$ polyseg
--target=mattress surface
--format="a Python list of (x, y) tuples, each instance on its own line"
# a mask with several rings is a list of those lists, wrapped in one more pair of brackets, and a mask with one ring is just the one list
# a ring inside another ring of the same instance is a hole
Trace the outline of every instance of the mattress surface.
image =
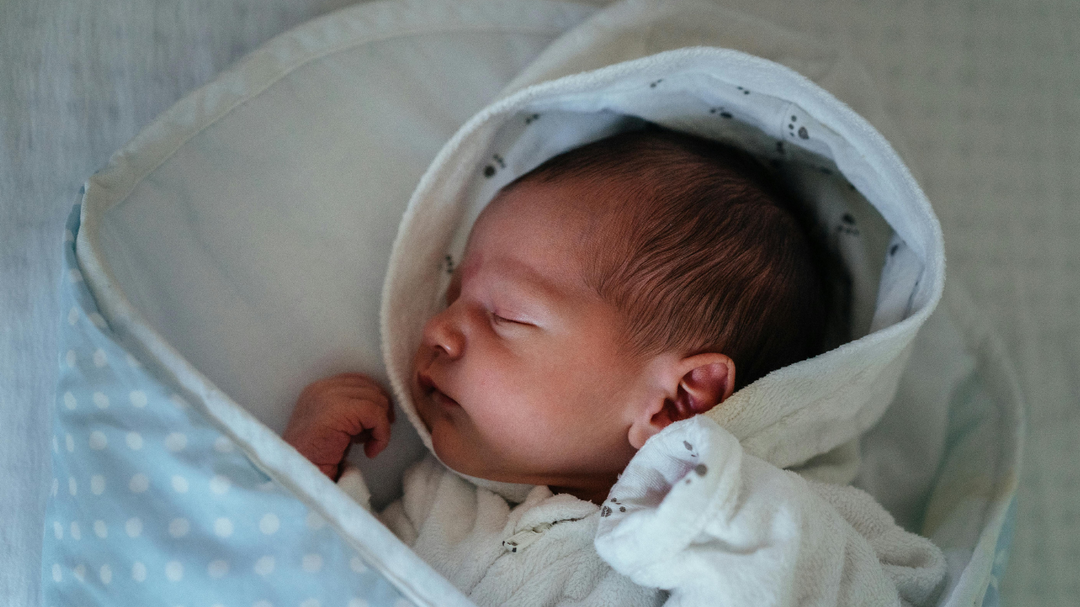
[[(1030, 406), (1028, 451), (1021, 483), (1016, 540), (1001, 589), (1008, 604), (1074, 605), (1080, 582), (1073, 573), (1080, 553), (1080, 471), (1073, 464), (1080, 459), (1077, 371), (1080, 367), (1080, 288), (1077, 195), (1080, 178), (1074, 175), (1080, 70), (1075, 32), (1080, 22), (1080, 5), (1068, 0), (939, 3), (836, 0), (813, 5), (740, 1), (729, 3), (787, 26), (851, 45), (878, 83), (897, 128), (908, 144), (901, 154), (918, 175), (943, 224), (951, 279), (964, 283), (1009, 350)], [(10, 286), (0, 292), (0, 434), (0, 476), (13, 490), (0, 494), (0, 594), (15, 604), (37, 604), (43, 509), (48, 488), (49, 429), (46, 406), (55, 399), (56, 325), (61, 313), (56, 289), (63, 222), (79, 184), (161, 110), (270, 36), (337, 5), (332, 2), (181, 2), (168, 9), (110, 1), (84, 5), (18, 0), (0, 8), (0, 59), (13, 75), (0, 85), (0, 178), (2, 282)]]

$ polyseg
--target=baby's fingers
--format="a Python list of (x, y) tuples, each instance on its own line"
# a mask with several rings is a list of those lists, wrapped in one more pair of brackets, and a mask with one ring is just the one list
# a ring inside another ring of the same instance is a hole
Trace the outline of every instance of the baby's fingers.
[(360, 412), (359, 421), (364, 430), (354, 438), (354, 442), (363, 442), (365, 455), (370, 458), (374, 458), (388, 445), (391, 433), (389, 417), (382, 411), (371, 408)]
[(389, 396), (377, 385), (359, 387), (343, 388), (339, 391), (340, 396), (353, 400), (355, 402), (361, 402), (370, 403), (382, 410), (392, 423), (395, 419), (395, 413)]

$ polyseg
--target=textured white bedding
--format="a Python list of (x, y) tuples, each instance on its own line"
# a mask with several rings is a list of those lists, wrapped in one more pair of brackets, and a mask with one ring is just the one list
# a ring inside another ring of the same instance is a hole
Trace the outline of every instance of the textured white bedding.
[[(777, 0), (728, 0), (724, 3), (852, 47), (877, 82), (897, 129), (906, 140), (905, 159), (919, 175), (944, 227), (950, 279), (963, 282), (1009, 349), (1028, 403), (1030, 438), (1020, 494), (1017, 534), (1002, 591), (1009, 604), (1074, 605), (1079, 594), (1080, 531), (1080, 253), (1080, 176), (1076, 172), (1080, 126), (1080, 4), (1072, 0), (963, 0), (946, 4), (929, 0), (825, 0), (812, 4)], [(347, 3), (340, 0), (179, 0), (165, 4), (110, 0), (79, 4), (57, 0), (6, 0), (0, 8), (0, 604), (38, 605), (41, 522), (49, 475), (49, 404), (54, 397), (58, 278), (63, 222), (81, 182), (163, 109), (272, 35)]]

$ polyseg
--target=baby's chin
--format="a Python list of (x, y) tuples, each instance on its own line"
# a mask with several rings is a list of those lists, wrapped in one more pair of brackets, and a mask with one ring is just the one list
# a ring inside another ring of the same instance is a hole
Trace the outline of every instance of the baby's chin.
[(522, 482), (511, 471), (494, 469), (487, 461), (493, 458), (486, 458), (481, 454), (467, 452), (460, 443), (461, 437), (447, 437), (437, 429), (431, 435), (433, 452), (440, 462), (455, 472), (474, 480), (481, 480), (499, 483), (511, 483), (518, 484)]

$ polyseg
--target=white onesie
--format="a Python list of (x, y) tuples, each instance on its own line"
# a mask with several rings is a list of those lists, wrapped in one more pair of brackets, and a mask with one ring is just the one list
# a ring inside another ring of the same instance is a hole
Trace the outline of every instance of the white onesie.
[[(460, 477), (430, 456), (411, 468), (404, 478), (404, 497), (388, 506), (378, 517), (435, 569), (479, 605), (729, 605), (733, 606), (932, 605), (943, 587), (946, 574), (944, 554), (928, 540), (902, 530), (869, 495), (853, 487), (813, 482), (744, 453), (737, 440), (712, 420), (699, 416), (673, 424), (649, 440), (631, 461), (602, 507), (538, 485), (517, 505)], [(351, 467), (343, 474), (340, 485), (367, 506), (367, 491), (357, 470)]]

